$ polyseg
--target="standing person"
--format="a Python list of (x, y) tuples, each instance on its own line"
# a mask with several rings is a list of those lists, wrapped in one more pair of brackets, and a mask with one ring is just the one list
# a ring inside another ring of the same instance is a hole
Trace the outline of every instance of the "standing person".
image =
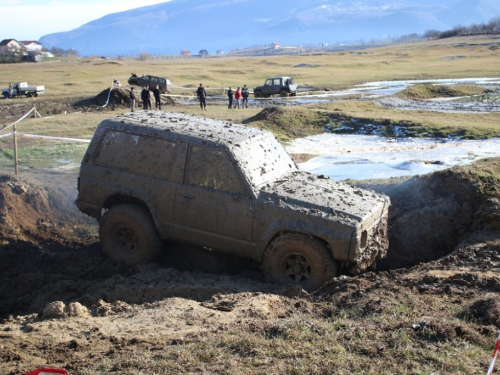
[(248, 103), (249, 91), (246, 84), (245, 84), (241, 92), (242, 96), (242, 107), (244, 108), (248, 108)]
[(234, 94), (231, 88), (232, 87), (229, 87), (228, 94), (228, 98), (229, 102), (228, 105), (228, 109), (231, 109), (232, 108), (233, 98), (233, 94)]
[(206, 98), (207, 96), (205, 88), (204, 88), (202, 83), (200, 83), (200, 85), (198, 89), (197, 90), (197, 96), (200, 102), (200, 104), (201, 110), (205, 110), (206, 112)]
[(161, 109), (161, 90), (159, 86), (160, 85), (156, 85), (156, 86), (153, 91), (153, 93), (155, 100), (155, 108), (158, 108), (160, 111)]
[(141, 98), (143, 102), (143, 108), (144, 110), (151, 109), (151, 103), (149, 90), (149, 86), (145, 85), (142, 91), (141, 92)]
[(22, 98), (21, 93), (21, 84), (19, 81), (17, 84), (17, 95), (19, 98), (20, 99)]
[(13, 83), (11, 83), (13, 82), (9, 83), (9, 93), (11, 99), (13, 95)]
[(236, 91), (234, 96), (235, 100), (235, 103), (234, 108), (238, 107), (238, 109), (240, 108), (239, 103), (240, 105), (239, 101), (241, 97), (241, 91), (239, 86)]
[(131, 87), (130, 92), (131, 111), (132, 112), (134, 112), (135, 107), (135, 103), (136, 99), (134, 87)]

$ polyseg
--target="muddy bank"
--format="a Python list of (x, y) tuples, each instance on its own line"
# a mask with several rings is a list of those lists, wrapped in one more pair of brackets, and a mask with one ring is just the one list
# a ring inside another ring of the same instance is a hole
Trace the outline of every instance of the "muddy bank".
[[(100, 299), (110, 302), (119, 300), (129, 303), (151, 302), (173, 296), (203, 300), (218, 292), (280, 290), (262, 282), (263, 278), (258, 264), (240, 258), (198, 248), (165, 242), (163, 254), (157, 263), (146, 267), (129, 267), (112, 263), (101, 253), (96, 232), (96, 222), (78, 212), (73, 203), (76, 191), (45, 185), (40, 186), (27, 180), (20, 180), (4, 174), (0, 179), (0, 235), (2, 239), (0, 254), (3, 261), (0, 266), (2, 314), (38, 312), (48, 300), (77, 301), (90, 307)], [(499, 160), (493, 159), (475, 165), (470, 169), (458, 168), (411, 179), (401, 183), (396, 182), (387, 184), (365, 183), (364, 186), (390, 195), (392, 203), (389, 220), (389, 237), (390, 245), (387, 258), (378, 263), (377, 271), (397, 269), (434, 261), (447, 256), (465, 243), (484, 241), (500, 232), (500, 207), (495, 184), (484, 171), (498, 168)], [(208, 272), (211, 276), (200, 276), (199, 272)]]

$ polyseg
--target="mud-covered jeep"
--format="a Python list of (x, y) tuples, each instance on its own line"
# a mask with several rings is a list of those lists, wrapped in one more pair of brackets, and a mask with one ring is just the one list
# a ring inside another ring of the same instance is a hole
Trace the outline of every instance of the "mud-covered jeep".
[(387, 219), (389, 200), (385, 196), (299, 170), (283, 147), (271, 133), (242, 125), (173, 113), (140, 111), (105, 120), (99, 125), (82, 161), (76, 203), (81, 211), (97, 219), (103, 251), (113, 260), (133, 264), (151, 261), (162, 250), (162, 239), (171, 239), (232, 253), (260, 261), (267, 279), (274, 282), (296, 284), (307, 290), (314, 290), (339, 273), (341, 268), (356, 274), (387, 254)]

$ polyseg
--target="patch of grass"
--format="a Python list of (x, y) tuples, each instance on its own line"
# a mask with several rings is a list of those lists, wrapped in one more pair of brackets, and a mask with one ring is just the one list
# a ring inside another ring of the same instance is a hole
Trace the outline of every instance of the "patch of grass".
[(446, 97), (460, 97), (487, 94), (492, 91), (476, 85), (462, 85), (450, 86), (426, 84), (412, 86), (396, 94), (395, 96), (412, 99), (426, 99)]
[(327, 112), (327, 116), (332, 118), (331, 130), (335, 130), (345, 125), (349, 127), (343, 132), (350, 133), (359, 132), (361, 127), (373, 126), (374, 131), (379, 131), (381, 135), (394, 136), (395, 132), (403, 129), (409, 136), (424, 136), (445, 137), (449, 135), (461, 137), (465, 139), (485, 139), (500, 136), (500, 129), (498, 125), (500, 121), (500, 113), (445, 113), (415, 110), (401, 111), (392, 109), (377, 105), (369, 101), (355, 100), (336, 101), (311, 107), (311, 109), (317, 108)]

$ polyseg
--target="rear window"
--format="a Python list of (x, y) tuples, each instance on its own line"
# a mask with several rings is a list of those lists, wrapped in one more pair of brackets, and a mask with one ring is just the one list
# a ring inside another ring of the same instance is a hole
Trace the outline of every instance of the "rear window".
[(104, 136), (97, 150), (97, 154), (94, 157), (94, 162), (99, 165), (122, 170), (132, 173), (168, 180), (172, 169), (177, 145), (175, 142), (168, 140), (118, 131), (107, 131)]

